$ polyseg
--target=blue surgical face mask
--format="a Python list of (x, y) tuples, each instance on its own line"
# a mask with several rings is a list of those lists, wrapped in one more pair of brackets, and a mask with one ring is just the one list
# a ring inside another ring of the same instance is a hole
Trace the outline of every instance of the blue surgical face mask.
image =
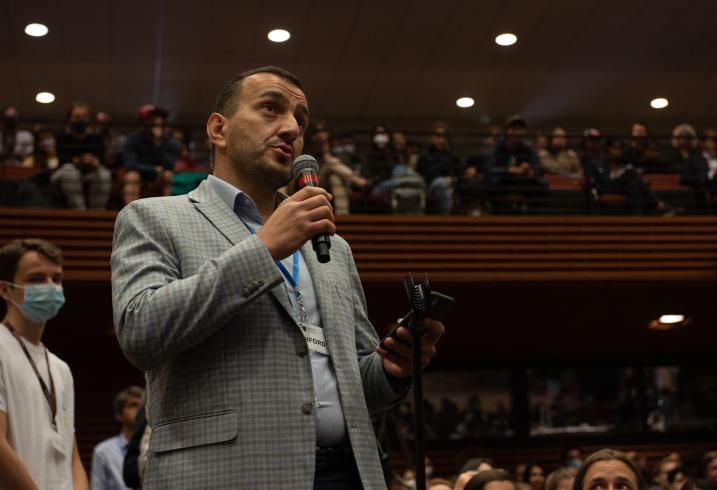
[(24, 303), (18, 304), (11, 300), (20, 310), (23, 315), (29, 320), (36, 323), (43, 323), (55, 317), (64, 304), (65, 300), (62, 286), (51, 284), (34, 284), (23, 286), (7, 281), (8, 284), (20, 288), (24, 290)]

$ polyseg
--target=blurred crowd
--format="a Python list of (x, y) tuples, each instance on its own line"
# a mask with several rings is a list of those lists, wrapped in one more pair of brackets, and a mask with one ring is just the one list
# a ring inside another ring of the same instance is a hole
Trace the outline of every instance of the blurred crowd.
[[(601, 449), (585, 457), (579, 447), (562, 450), (560, 467), (553, 468), (534, 462), (519, 463), (510, 468), (498, 468), (491, 458), (480, 457), (468, 459), (458, 471), (451, 475), (442, 475), (427, 456), (426, 461), (427, 490), (653, 490), (713, 490), (717, 488), (717, 451), (711, 451), (696, 457), (686, 457), (674, 452), (655, 458), (636, 451), (623, 452), (610, 449)], [(405, 469), (392, 474), (390, 490), (415, 489), (415, 472), (411, 469)]]
[[(315, 119), (306, 131), (304, 152), (314, 155), (320, 163), (320, 184), (334, 195), (335, 214), (363, 213), (444, 214), (540, 213), (551, 191), (569, 188), (584, 196), (584, 212), (598, 213), (610, 202), (604, 196), (619, 196), (624, 213), (671, 215), (681, 212), (710, 213), (717, 194), (717, 130), (706, 128), (699, 133), (689, 123), (675, 126), (670, 142), (653, 139), (645, 122), (634, 122), (625, 135), (604, 137), (597, 128), (588, 128), (576, 134), (568, 134), (564, 128), (555, 127), (547, 134), (528, 130), (528, 122), (519, 115), (512, 115), (502, 127), (491, 127), (457, 149), (450, 126), (439, 121), (423, 134), (413, 136), (382, 123), (360, 134), (332, 132), (326, 120)], [(202, 132), (175, 128), (168, 123), (169, 113), (160, 107), (145, 105), (138, 110), (137, 128), (122, 132), (106, 112), (95, 112), (84, 102), (74, 102), (67, 111), (63, 128), (40, 124), (22, 125), (16, 107), (6, 106), (2, 112), (0, 147), (0, 181), (12, 182), (2, 204), (37, 207), (60, 207), (78, 209), (117, 209), (140, 197), (187, 193), (211, 172), (211, 147)], [(652, 187), (650, 175), (674, 175), (672, 190), (690, 193), (691, 204), (688, 209), (669, 203)]]

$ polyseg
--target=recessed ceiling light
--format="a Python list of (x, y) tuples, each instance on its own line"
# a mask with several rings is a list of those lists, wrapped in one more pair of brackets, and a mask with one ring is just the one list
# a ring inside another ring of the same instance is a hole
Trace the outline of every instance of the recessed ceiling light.
[(684, 315), (674, 314), (665, 314), (667, 315), (662, 315), (658, 318), (660, 323), (671, 324), (678, 323), (684, 321), (685, 318)]
[(291, 37), (290, 33), (286, 30), (282, 29), (274, 29), (268, 33), (268, 39), (274, 42), (279, 43), (287, 41)]
[(40, 92), (35, 96), (35, 100), (40, 103), (47, 104), (51, 103), (55, 101), (55, 95), (49, 92)]
[(472, 107), (475, 103), (474, 99), (470, 97), (463, 97), (456, 100), (456, 105), (461, 108), (468, 108)]
[(652, 108), (657, 109), (662, 109), (668, 106), (669, 102), (666, 98), (656, 98), (652, 100), (651, 99), (650, 105)]
[(28, 35), (34, 37), (41, 37), (45, 36), (48, 32), (48, 28), (44, 24), (36, 23), (31, 23), (26, 26), (24, 32)]
[(666, 315), (661, 315), (658, 319), (651, 321), (648, 326), (652, 329), (657, 330), (669, 330), (687, 325), (689, 323), (689, 319), (685, 315), (679, 314), (664, 314)]
[(511, 46), (517, 42), (517, 35), (510, 33), (505, 33), (498, 35), (495, 39), (496, 44), (503, 46)]

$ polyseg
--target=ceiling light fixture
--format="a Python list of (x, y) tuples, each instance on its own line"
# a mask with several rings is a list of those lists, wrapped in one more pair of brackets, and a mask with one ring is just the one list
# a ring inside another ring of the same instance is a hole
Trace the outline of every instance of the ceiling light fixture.
[(474, 99), (470, 97), (462, 97), (456, 100), (456, 105), (461, 108), (468, 108), (472, 107), (475, 103)]
[(662, 109), (668, 106), (669, 105), (669, 101), (665, 98), (656, 98), (651, 100), (650, 105), (653, 109)]
[(497, 45), (504, 46), (509, 46), (514, 45), (517, 41), (517, 36), (512, 33), (504, 33), (496, 36), (495, 41)]
[(31, 23), (26, 26), (24, 32), (28, 35), (34, 37), (42, 37), (46, 35), (49, 31), (46, 25), (38, 23)]
[(270, 41), (277, 43), (281, 43), (287, 41), (291, 37), (290, 33), (286, 30), (282, 29), (275, 29), (270, 31), (267, 36)]
[(39, 92), (35, 97), (36, 101), (43, 104), (47, 104), (51, 103), (55, 101), (55, 95), (49, 92)]
[(669, 330), (684, 326), (689, 323), (689, 318), (684, 315), (680, 314), (664, 314), (657, 319), (650, 322), (648, 326), (654, 330)]

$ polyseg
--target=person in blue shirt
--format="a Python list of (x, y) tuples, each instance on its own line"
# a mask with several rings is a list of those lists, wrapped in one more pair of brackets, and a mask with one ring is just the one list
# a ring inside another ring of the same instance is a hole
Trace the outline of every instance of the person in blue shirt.
[(107, 439), (100, 443), (94, 448), (91, 466), (91, 490), (105, 490), (128, 489), (123, 480), (123, 463), (128, 443), (134, 432), (134, 424), (144, 391), (143, 389), (137, 386), (129, 386), (118, 393), (113, 401), (115, 418), (121, 425), (121, 431), (119, 435)]

